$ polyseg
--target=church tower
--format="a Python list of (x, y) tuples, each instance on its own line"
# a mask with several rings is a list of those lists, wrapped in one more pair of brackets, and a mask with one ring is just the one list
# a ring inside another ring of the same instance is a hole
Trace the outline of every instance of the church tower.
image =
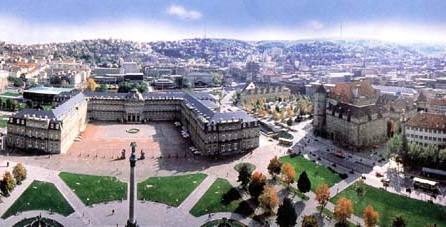
[(319, 134), (323, 132), (324, 131), (326, 115), (326, 105), (327, 93), (323, 85), (319, 85), (315, 92), (314, 97), (314, 114), (313, 125), (316, 133)]

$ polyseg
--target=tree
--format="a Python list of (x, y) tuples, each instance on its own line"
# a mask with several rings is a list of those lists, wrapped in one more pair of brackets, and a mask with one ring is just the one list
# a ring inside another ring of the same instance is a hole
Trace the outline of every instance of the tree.
[(16, 185), (15, 181), (12, 175), (9, 171), (6, 171), (3, 176), (3, 184), (5, 185), (7, 193), (9, 194), (15, 187)]
[(364, 185), (364, 181), (363, 179), (359, 179), (357, 184), (355, 190), (358, 196), (359, 197), (363, 196), (365, 192)]
[(330, 192), (329, 187), (326, 183), (322, 183), (316, 188), (315, 195), (315, 199), (317, 200), (321, 207), (320, 212), (321, 213), (327, 204), (330, 197)]
[(212, 76), (212, 82), (216, 85), (220, 85), (223, 81), (223, 74), (221, 73), (213, 73)]
[(276, 223), (281, 227), (288, 227), (295, 226), (297, 217), (297, 214), (291, 199), (287, 198), (285, 198), (280, 206), (279, 206), (277, 214)]
[(248, 185), (251, 179), (251, 174), (248, 165), (244, 164), (243, 164), (240, 169), (237, 182), (238, 181), (241, 185), (243, 189), (246, 189), (247, 185)]
[(23, 180), (26, 179), (27, 173), (27, 172), (23, 164), (22, 163), (18, 163), (14, 168), (13, 170), (13, 174), (15, 179), (17, 183), (18, 184), (20, 185)]
[(288, 188), (290, 184), (294, 183), (296, 177), (296, 173), (294, 167), (289, 163), (285, 163), (282, 168), (282, 171), (283, 179), (287, 184)]
[(406, 225), (405, 221), (402, 216), (397, 216), (393, 219), (392, 223), (392, 227), (405, 227)]
[(389, 157), (394, 156), (398, 156), (401, 148), (402, 143), (401, 138), (402, 137), (398, 134), (399, 135), (395, 135), (389, 139), (388, 143), (387, 144), (387, 149), (388, 155)]
[(267, 168), (270, 175), (272, 175), (274, 177), (278, 174), (280, 174), (281, 170), (282, 164), (276, 155), (273, 159), (271, 159)]
[(303, 171), (300, 175), (297, 184), (299, 191), (303, 192), (304, 193), (309, 192), (311, 188), (311, 183), (305, 171)]
[(342, 224), (347, 224), (347, 219), (350, 218), (353, 212), (353, 208), (351, 200), (348, 199), (344, 197), (341, 197), (337, 202), (334, 211), (334, 215), (337, 221)]
[(296, 108), (300, 110), (300, 114), (310, 114), (312, 113), (313, 105), (310, 98), (309, 98), (305, 96), (301, 96), (296, 103)]
[(143, 82), (139, 83), (134, 83), (125, 81), (119, 84), (118, 93), (125, 93), (129, 92), (133, 89), (135, 88), (141, 93), (147, 92), (148, 90), (147, 84)]
[(90, 78), (88, 78), (87, 81), (87, 90), (91, 91), (95, 91), (95, 90), (97, 86), (97, 85), (94, 79)]
[(370, 205), (366, 207), (363, 212), (363, 216), (364, 222), (366, 227), (374, 227), (377, 223), (379, 219), (379, 213)]
[(100, 86), (95, 90), (99, 92), (103, 92), (107, 91), (107, 85), (105, 84), (100, 84)]
[(251, 182), (249, 183), (248, 190), (250, 194), (254, 199), (258, 199), (258, 198), (262, 192), (264, 187), (266, 184), (266, 176), (264, 175), (260, 172), (257, 171), (253, 173), (251, 177)]
[(12, 104), (13, 106), (11, 99), (7, 98), (5, 102), (6, 108), (8, 110), (12, 110), (13, 108)]
[(302, 223), (302, 227), (318, 227), (319, 225), (318, 226), (318, 221), (316, 217), (317, 216), (311, 215), (307, 215), (303, 217)]
[(266, 214), (270, 214), (274, 212), (272, 211), (277, 207), (279, 200), (277, 192), (271, 185), (265, 185), (262, 193), (259, 197), (258, 199), (259, 201), (260, 207), (262, 207)]

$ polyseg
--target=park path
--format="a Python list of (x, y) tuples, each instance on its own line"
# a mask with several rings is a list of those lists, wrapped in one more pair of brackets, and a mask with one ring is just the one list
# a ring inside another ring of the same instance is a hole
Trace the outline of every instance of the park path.
[(218, 178), (212, 175), (208, 175), (194, 191), (182, 202), (178, 208), (183, 210), (189, 212), (193, 207), (206, 192), (213, 183), (213, 182)]

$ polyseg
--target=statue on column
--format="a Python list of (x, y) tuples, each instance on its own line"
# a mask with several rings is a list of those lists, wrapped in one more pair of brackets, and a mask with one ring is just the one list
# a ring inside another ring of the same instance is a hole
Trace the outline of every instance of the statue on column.
[(129, 218), (127, 222), (126, 227), (137, 227), (140, 225), (138, 225), (136, 220), (134, 211), (135, 211), (136, 190), (135, 172), (136, 162), (136, 146), (137, 146), (135, 142), (132, 142), (130, 145), (132, 149), (132, 151), (129, 159), (130, 165), (130, 172), (129, 193)]

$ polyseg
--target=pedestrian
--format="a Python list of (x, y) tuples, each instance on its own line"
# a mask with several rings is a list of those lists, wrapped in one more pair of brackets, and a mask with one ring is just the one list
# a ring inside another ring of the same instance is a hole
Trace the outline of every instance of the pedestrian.
[(115, 211), (113, 208), (112, 213), (113, 216), (115, 212)]
[(9, 167), (9, 161), (7, 161), (7, 167)]

